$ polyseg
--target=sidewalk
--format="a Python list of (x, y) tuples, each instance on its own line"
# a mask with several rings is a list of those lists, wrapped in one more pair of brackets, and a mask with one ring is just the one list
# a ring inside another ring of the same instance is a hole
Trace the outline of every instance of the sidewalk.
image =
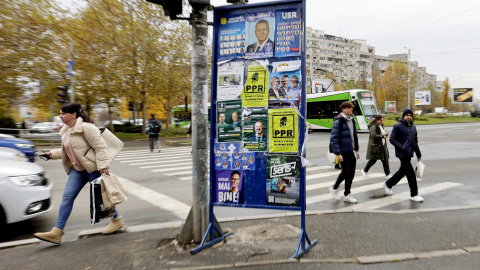
[[(129, 227), (125, 232), (106, 236), (98, 235), (100, 230), (81, 233), (85, 238), (70, 242), (65, 242), (58, 246), (34, 240), (31, 245), (0, 249), (0, 269), (137, 269), (224, 269), (228, 268), (255, 269), (287, 269), (303, 267), (313, 269), (335, 264), (335, 268), (348, 268), (354, 264), (397, 264), (401, 261), (414, 260), (420, 264), (428, 258), (445, 257), (453, 259), (471, 255), (477, 258), (480, 251), (480, 226), (478, 226), (479, 214), (477, 209), (424, 213), (393, 214), (371, 213), (341, 213), (311, 214), (306, 217), (307, 226), (306, 230), (311, 240), (317, 239), (318, 243), (298, 261), (288, 259), (294, 254), (300, 232), (300, 217), (280, 215), (266, 218), (253, 217), (235, 221), (220, 221), (223, 230), (234, 232), (225, 242), (221, 242), (194, 255), (188, 253), (192, 246), (178, 247), (175, 243), (175, 238), (181, 229), (178, 223), (157, 224)], [(458, 269), (478, 269), (479, 265), (472, 267), (469, 263), (466, 268), (458, 265)]]

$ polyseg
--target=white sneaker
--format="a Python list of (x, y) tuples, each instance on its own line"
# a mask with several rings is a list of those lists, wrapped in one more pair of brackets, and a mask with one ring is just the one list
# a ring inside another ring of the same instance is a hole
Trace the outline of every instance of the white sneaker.
[(387, 176), (386, 174), (386, 178), (387, 180), (391, 178), (392, 176), (392, 174), (388, 174)]
[(161, 146), (158, 146), (158, 153), (162, 152), (161, 151)]
[(357, 203), (358, 201), (349, 194), (350, 195), (345, 196), (344, 198), (344, 202), (353, 203)]
[(361, 171), (361, 173), (364, 177), (368, 177), (368, 172), (365, 172), (363, 168)]
[(339, 198), (338, 194), (338, 190), (334, 189), (333, 186), (330, 186), (329, 188), (330, 194), (331, 194), (333, 198), (338, 200)]
[(417, 195), (413, 197), (410, 197), (410, 200), (417, 202), (423, 202), (424, 200), (421, 196)]
[(389, 188), (388, 187), (386, 183), (386, 180), (384, 183), (384, 187), (386, 195), (393, 195), (393, 191)]

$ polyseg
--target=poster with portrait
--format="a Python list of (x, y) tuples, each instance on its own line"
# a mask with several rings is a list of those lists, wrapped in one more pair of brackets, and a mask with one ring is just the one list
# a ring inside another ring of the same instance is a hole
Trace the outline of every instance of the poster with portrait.
[(301, 14), (300, 9), (293, 8), (295, 9), (288, 9), (276, 11), (276, 23), (275, 46), (275, 57), (298, 56), (302, 53), (300, 52), (301, 28)]
[(241, 141), (242, 131), (241, 119), (240, 117), (242, 110), (242, 100), (232, 100), (230, 101), (217, 101), (217, 136), (218, 142), (237, 141)]
[(292, 61), (272, 62), (272, 70), (269, 76), (269, 83), (270, 87), (268, 93), (268, 108), (280, 108), (294, 106), (298, 108), (302, 92), (300, 76), (301, 60), (294, 60)]
[(251, 61), (248, 66), (247, 76), (243, 90), (241, 95), (243, 102), (243, 106), (248, 107), (268, 107), (268, 87), (269, 79), (268, 70), (261, 65), (255, 61)]
[(287, 108), (285, 109), (270, 109), (269, 112), (269, 152), (274, 153), (286, 152), (291, 153), (298, 153), (298, 143), (299, 139), (298, 132), (298, 124), (297, 113), (295, 109)]
[(268, 58), (274, 56), (275, 44), (275, 12), (271, 11), (264, 12), (246, 13), (246, 41), (245, 56), (248, 58)]
[(267, 205), (299, 206), (300, 188), (300, 172), (301, 166), (300, 157), (296, 156), (273, 155), (269, 155), (267, 162), (267, 176), (266, 185)]
[(473, 102), (474, 98), (473, 97), (473, 88), (454, 88), (453, 93), (453, 103), (469, 103)]
[(243, 170), (224, 170), (222, 171), (217, 171), (216, 174), (215, 188), (216, 192), (216, 203), (232, 203), (239, 204), (241, 201), (241, 193), (243, 182)]
[(226, 142), (218, 143), (218, 142), (214, 144), (214, 158), (215, 170), (255, 170), (255, 153), (249, 152), (241, 151), (241, 142)]
[(243, 60), (238, 59), (218, 64), (218, 69), (217, 92), (217, 101), (231, 100), (236, 99), (240, 99), (242, 94), (244, 77), (245, 64)]
[(243, 57), (245, 52), (245, 42), (246, 38), (245, 31), (245, 25), (246, 19), (245, 15), (235, 15), (237, 16), (226, 17), (220, 18), (220, 23), (218, 28), (219, 34), (217, 48), (217, 55), (219, 61), (230, 59)]
[(267, 151), (268, 143), (268, 109), (266, 108), (244, 107), (242, 112), (243, 128), (243, 148), (247, 149), (254, 152)]

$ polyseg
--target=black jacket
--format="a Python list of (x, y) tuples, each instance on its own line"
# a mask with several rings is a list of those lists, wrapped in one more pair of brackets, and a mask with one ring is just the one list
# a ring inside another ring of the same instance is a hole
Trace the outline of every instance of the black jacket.
[[(350, 130), (346, 122), (347, 120), (341, 114), (335, 118), (332, 128), (331, 136), (330, 140), (333, 153), (336, 155), (353, 154), (354, 151), (358, 151), (359, 149), (358, 139), (356, 127), (356, 123), (352, 115), (352, 120), (354, 135), (353, 133), (354, 142), (352, 142), (352, 137), (350, 133)], [(339, 126), (342, 125), (342, 127)]]
[(417, 158), (421, 158), (421, 152), (419, 148), (418, 143), (417, 131), (413, 121), (409, 123), (402, 118), (394, 126), (391, 133), (389, 142), (395, 147), (395, 151), (396, 157), (400, 158), (407, 157), (413, 157), (414, 151), (417, 157)]

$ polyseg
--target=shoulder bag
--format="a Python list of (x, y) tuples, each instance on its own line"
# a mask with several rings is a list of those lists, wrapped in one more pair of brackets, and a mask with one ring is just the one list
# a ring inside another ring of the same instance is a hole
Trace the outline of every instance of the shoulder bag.
[[(100, 128), (101, 135), (107, 145), (107, 153), (110, 159), (110, 162), (114, 161), (116, 157), (120, 152), (123, 149), (124, 143), (106, 128), (102, 128), (101, 130)], [(95, 162), (96, 158), (96, 155), (94, 150), (93, 150), (91, 146), (86, 152), (84, 156), (91, 161)]]

